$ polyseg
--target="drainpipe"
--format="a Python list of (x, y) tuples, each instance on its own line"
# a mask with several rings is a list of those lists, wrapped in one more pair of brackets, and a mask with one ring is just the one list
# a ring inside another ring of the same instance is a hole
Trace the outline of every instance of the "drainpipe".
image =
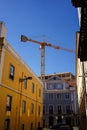
[(82, 67), (83, 75), (83, 79), (84, 89), (85, 101), (85, 109), (86, 121), (86, 130), (87, 130), (87, 89), (86, 84), (87, 76), (87, 72), (85, 67), (85, 63), (83, 61), (82, 63)]

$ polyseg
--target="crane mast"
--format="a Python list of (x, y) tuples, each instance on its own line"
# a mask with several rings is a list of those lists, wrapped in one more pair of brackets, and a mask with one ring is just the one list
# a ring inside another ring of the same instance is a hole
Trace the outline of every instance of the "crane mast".
[(21, 41), (23, 42), (27, 42), (27, 41), (39, 44), (40, 45), (40, 49), (41, 61), (40, 60), (41, 66), (41, 70), (40, 75), (41, 73), (41, 78), (44, 82), (45, 74), (45, 46), (47, 46), (51, 47), (55, 49), (56, 49), (60, 50), (58, 49), (62, 50), (75, 53), (75, 50), (72, 50), (58, 46), (55, 46), (50, 43), (46, 43), (45, 41), (41, 42), (34, 40), (31, 39), (26, 37), (27, 36), (21, 35)]
[(41, 59), (40, 58), (41, 62), (40, 60), (41, 67), (40, 69), (42, 70), (40, 70), (41, 72), (40, 71), (41, 77), (41, 79), (44, 80), (45, 76), (45, 46), (40, 45), (40, 51), (41, 55), (40, 53)]

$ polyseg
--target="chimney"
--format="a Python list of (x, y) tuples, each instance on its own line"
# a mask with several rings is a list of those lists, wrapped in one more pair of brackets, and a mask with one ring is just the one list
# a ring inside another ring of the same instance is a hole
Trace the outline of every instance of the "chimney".
[(7, 30), (6, 26), (5, 26), (4, 22), (0, 22), (0, 37), (2, 37), (6, 38)]

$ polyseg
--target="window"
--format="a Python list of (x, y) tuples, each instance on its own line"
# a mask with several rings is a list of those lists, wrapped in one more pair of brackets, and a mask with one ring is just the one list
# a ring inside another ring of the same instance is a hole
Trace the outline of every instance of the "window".
[(3, 130), (10, 130), (10, 119), (6, 119), (5, 122), (5, 129)]
[(12, 101), (12, 96), (7, 95), (6, 104), (6, 111), (11, 111)]
[(38, 122), (38, 129), (40, 126), (40, 122)]
[(24, 124), (21, 125), (21, 130), (24, 130)]
[(33, 123), (31, 123), (30, 128), (30, 130), (33, 130)]
[(39, 89), (39, 97), (41, 97), (41, 89)]
[(47, 89), (52, 90), (54, 89), (54, 87), (52, 83), (47, 83)]
[(57, 95), (57, 99), (61, 99), (61, 94), (58, 93)]
[(38, 106), (38, 115), (40, 115), (40, 106)]
[(27, 87), (27, 83), (26, 76), (24, 76), (24, 86), (25, 90)]
[(61, 114), (62, 110), (61, 109), (61, 105), (58, 105), (58, 114)]
[(43, 114), (45, 114), (45, 105), (43, 105)]
[(44, 93), (43, 96), (43, 100), (49, 100), (49, 97), (47, 93)]
[(9, 76), (10, 79), (14, 80), (14, 75), (15, 67), (12, 65), (10, 65), (10, 69)]
[(22, 103), (22, 113), (25, 113), (26, 111), (26, 101), (23, 100)]
[(33, 82), (32, 85), (32, 93), (34, 93), (35, 86)]
[(43, 128), (45, 128), (45, 122), (46, 122), (44, 118), (43, 123)]
[(66, 105), (66, 113), (69, 114), (70, 112), (70, 105)]
[(51, 104), (49, 107), (49, 114), (53, 114), (53, 106)]
[(49, 99), (51, 99), (52, 101), (53, 97), (53, 93), (49, 93)]
[(54, 88), (59, 89), (63, 89), (63, 84), (61, 83), (59, 83), (55, 85), (56, 87)]
[(69, 93), (68, 93), (65, 95), (66, 99), (69, 99)]
[(34, 105), (35, 104), (31, 103), (31, 114), (35, 113), (34, 112)]

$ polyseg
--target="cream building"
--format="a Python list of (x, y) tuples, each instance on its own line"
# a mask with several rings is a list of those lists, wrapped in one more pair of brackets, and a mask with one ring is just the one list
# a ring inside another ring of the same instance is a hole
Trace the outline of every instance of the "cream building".
[(79, 24), (80, 28), (79, 30), (81, 31), (77, 32), (76, 33), (76, 78), (77, 84), (78, 100), (79, 112), (79, 116), (80, 124), (79, 122), (80, 128), (80, 130), (86, 130), (87, 128), (87, 0), (72, 0), (73, 7), (74, 5), (77, 8), (78, 12)]

